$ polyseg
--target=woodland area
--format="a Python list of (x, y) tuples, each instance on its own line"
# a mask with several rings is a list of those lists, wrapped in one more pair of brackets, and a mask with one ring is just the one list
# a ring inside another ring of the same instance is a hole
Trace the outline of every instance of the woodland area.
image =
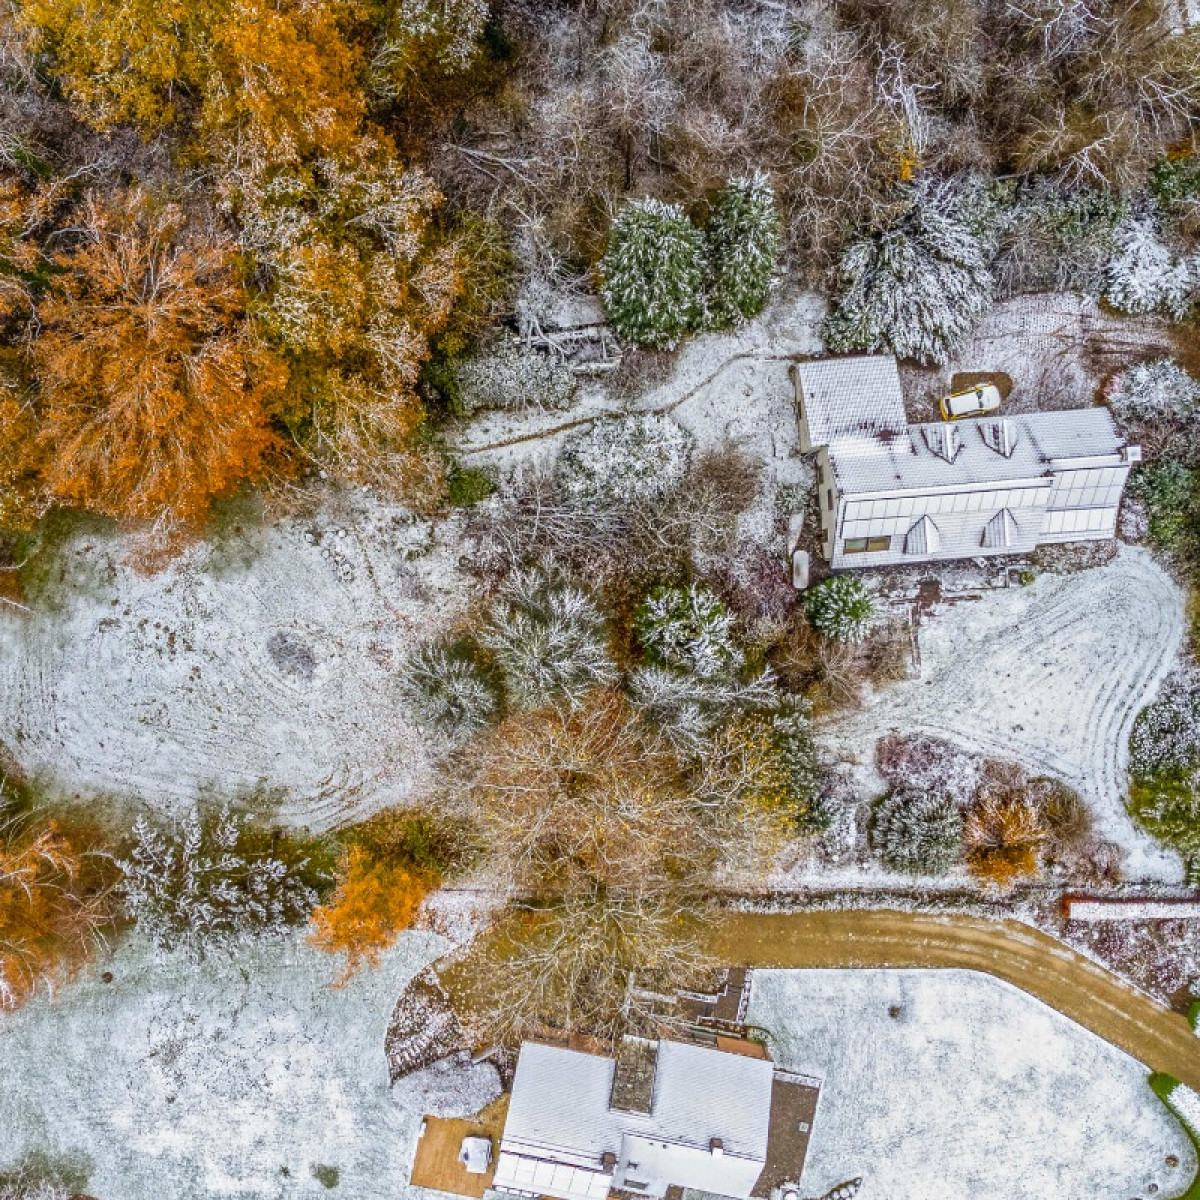
[[(717, 883), (835, 825), (840, 783), (816, 753), (812, 717), (903, 671), (904, 645), (858, 577), (823, 580), (799, 604), (778, 560), (739, 539), (739, 522), (762, 497), (762, 467), (732, 446), (705, 448), (667, 415), (625, 414), (572, 433), (552, 468), (501, 482), (454, 459), (453, 432), (477, 412), (570, 409), (581, 379), (541, 336), (565, 305), (598, 298), (625, 355), (606, 383), (627, 398), (661, 374), (690, 334), (731, 328), (759, 314), (781, 284), (827, 295), (826, 347), (890, 352), (917, 363), (942, 363), (993, 299), (1038, 290), (1079, 290), (1123, 314), (1163, 316), (1191, 344), (1200, 292), (1200, 34), (1173, 0), (170, 0), (9, 0), (0, 30), (0, 603), (26, 612), (25, 566), (83, 513), (123, 532), (141, 570), (154, 571), (210, 530), (231, 498), (254, 495), (269, 517), (311, 511), (339, 489), (368, 489), (431, 519), (462, 518), (470, 540), (471, 611), (449, 634), (413, 653), (396, 683), (440, 763), (422, 803), (328, 834), (267, 829), (245, 797), (226, 797), (181, 822), (57, 814), (7, 759), (0, 797), (0, 1008), (15, 1007), (133, 922), (160, 947), (201, 955), (301, 925), (351, 973), (375, 963), (439, 883), (474, 872), (510, 902), (468, 953), (476, 1036), (511, 1040), (547, 1021), (612, 1037), (640, 1015), (631, 978), (659, 991), (704, 977), (703, 925)], [(887, 869), (921, 879), (957, 872), (990, 895), (1035, 877), (1103, 884), (1120, 877), (1120, 851), (1094, 833), (1087, 806), (1066, 786), (990, 760), (964, 781), (951, 750), (928, 739), (891, 738), (879, 750), (887, 791), (871, 808), (869, 850)], [(1110, 382), (1107, 399), (1149, 460), (1132, 485), (1142, 535), (1186, 574), (1200, 561), (1196, 356), (1134, 366)], [(1184, 679), (1134, 738), (1135, 805), (1200, 872), (1200, 688)], [(798, 496), (768, 498), (768, 537), (781, 536)]]

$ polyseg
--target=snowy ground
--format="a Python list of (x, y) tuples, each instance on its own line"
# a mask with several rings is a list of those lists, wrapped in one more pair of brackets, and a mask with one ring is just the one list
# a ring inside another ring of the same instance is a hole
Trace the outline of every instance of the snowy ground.
[[(89, 1192), (105, 1200), (197, 1200), (201, 1197), (276, 1200), (334, 1195), (342, 1200), (414, 1200), (420, 1193), (406, 1184), (419, 1117), (391, 1104), (383, 1042), (392, 1006), (408, 980), (446, 945), (434, 935), (406, 935), (375, 971), (365, 971), (340, 991), (329, 986), (336, 964), (298, 940), (241, 951), (234, 961), (216, 959), (202, 966), (152, 953), (134, 940), (55, 1001), (39, 999), (0, 1023), (0, 1167), (36, 1150), (91, 1162)], [(330, 1193), (311, 1174), (316, 1165), (335, 1167), (341, 1178)], [(100, 970), (112, 971), (112, 983), (101, 982)]]
[(178, 810), (208, 788), (225, 797), (260, 786), (288, 790), (283, 817), (320, 828), (406, 798), (428, 765), (422, 737), (404, 720), (396, 698), (396, 674), (412, 646), (433, 636), (460, 608), (468, 593), (457, 570), (457, 524), (417, 521), (403, 510), (365, 500), (344, 502), (344, 512), (248, 530), (214, 546), (199, 544), (159, 575), (143, 576), (122, 562), (125, 545), (92, 537), (78, 539), (66, 550), (71, 576), (58, 607), (28, 615), (0, 609), (0, 737), (27, 770), (45, 772), (64, 790), (136, 794), (166, 810)]
[(1129, 733), (1134, 719), (1175, 663), (1184, 632), (1184, 598), (1179, 588), (1145, 551), (1124, 546), (1112, 564), (1066, 576), (1040, 575), (1032, 585), (985, 592), (978, 598), (943, 606), (921, 622), (920, 633), (921, 669), (918, 676), (888, 686), (869, 698), (864, 708), (838, 715), (821, 730), (833, 753), (863, 765), (863, 788), (881, 787), (871, 767), (876, 739), (890, 732), (935, 734), (982, 754), (1019, 761), (1033, 771), (1056, 776), (1078, 789), (1091, 805), (1100, 834), (1127, 849), (1126, 874), (1135, 879), (1182, 880), (1179, 859), (1135, 827), (1125, 808)]
[[(1086, 1200), (1178, 1195), (1192, 1178), (1196, 1161), (1185, 1133), (1147, 1087), (1147, 1068), (1041, 1003), (997, 979), (966, 971), (755, 971), (748, 1020), (774, 1031), (773, 1054), (780, 1064), (824, 1080), (800, 1194), (817, 1197), (850, 1178), (864, 1177), (858, 1200)], [(1174, 1170), (1165, 1164), (1171, 1154), (1180, 1160)]]

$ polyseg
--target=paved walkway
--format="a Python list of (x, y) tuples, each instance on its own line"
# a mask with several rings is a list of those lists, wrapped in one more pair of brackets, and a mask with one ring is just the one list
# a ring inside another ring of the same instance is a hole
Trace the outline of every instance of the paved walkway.
[(1184, 1019), (1048, 935), (1014, 921), (993, 921), (961, 915), (940, 916), (886, 911), (839, 911), (776, 914), (726, 913), (717, 928), (714, 951), (723, 962), (762, 968), (961, 968), (985, 972), (1006, 981), (1036, 997), (1155, 1070), (1165, 1072), (1200, 1091), (1200, 1040)]

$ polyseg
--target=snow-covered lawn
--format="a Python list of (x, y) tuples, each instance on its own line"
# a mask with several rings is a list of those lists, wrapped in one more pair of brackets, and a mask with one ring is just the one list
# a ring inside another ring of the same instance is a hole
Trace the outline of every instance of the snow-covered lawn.
[[(446, 946), (436, 935), (406, 935), (377, 970), (364, 972), (340, 991), (329, 986), (336, 967), (330, 958), (296, 940), (239, 952), (236, 960), (215, 959), (199, 967), (180, 957), (162, 957), (134, 940), (55, 1001), (37, 1000), (16, 1015), (0, 1017), (0, 1167), (36, 1150), (91, 1162), (90, 1193), (104, 1200), (200, 1200), (211, 1197), (265, 1200), (333, 1195), (343, 1200), (407, 1200), (418, 1195), (407, 1183), (419, 1115), (398, 1110), (390, 1100), (383, 1038), (395, 1001), (408, 980)], [(311, 1174), (315, 1165), (337, 1168), (339, 1185), (329, 1192)], [(112, 983), (101, 982), (100, 970), (112, 971)]]
[(366, 498), (346, 497), (343, 512), (246, 530), (215, 547), (198, 544), (160, 574), (142, 575), (121, 560), (128, 547), (120, 541), (83, 536), (65, 550), (70, 576), (59, 606), (27, 615), (0, 608), (0, 737), (27, 770), (47, 772), (63, 790), (132, 793), (169, 811), (181, 809), (206, 788), (225, 796), (262, 785), (289, 791), (283, 817), (320, 828), (406, 798), (427, 768), (427, 748), (396, 700), (396, 674), (412, 646), (433, 637), (470, 596), (458, 569), (458, 522), (429, 523)]
[[(818, 1197), (842, 1181), (863, 1176), (859, 1200), (1093, 1200), (1147, 1197), (1155, 1184), (1161, 1198), (1177, 1196), (1191, 1180), (1196, 1162), (1188, 1138), (1147, 1086), (1147, 1068), (1022, 992), (988, 976), (962, 971), (755, 971), (748, 1020), (774, 1031), (773, 1054), (780, 1064), (824, 1080), (800, 1194)], [(1174, 1154), (1181, 1165), (1170, 1169), (1165, 1160)]]
[(1067, 576), (1040, 575), (1031, 586), (984, 592), (979, 599), (946, 604), (921, 622), (921, 671), (917, 677), (890, 685), (869, 698), (865, 708), (836, 717), (822, 732), (834, 752), (871, 764), (876, 740), (888, 732), (935, 734), (982, 754), (1019, 761), (1033, 771), (1056, 776), (1077, 788), (1092, 806), (1099, 833), (1128, 849), (1127, 871), (1131, 878), (1181, 880), (1179, 860), (1135, 827), (1125, 808), (1129, 733), (1134, 719), (1174, 664), (1184, 631), (1184, 598), (1179, 588), (1144, 550), (1123, 547), (1114, 562)]

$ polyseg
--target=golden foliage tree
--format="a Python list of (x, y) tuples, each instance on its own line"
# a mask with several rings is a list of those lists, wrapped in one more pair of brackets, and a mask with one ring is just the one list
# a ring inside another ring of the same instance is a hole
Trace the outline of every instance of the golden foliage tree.
[(80, 219), (87, 236), (79, 247), (60, 255), (54, 289), (38, 309), (42, 330), (34, 345), (35, 372), (42, 391), (41, 444), (47, 452), (45, 483), (53, 498), (120, 518), (152, 520), (167, 529), (199, 519), (213, 498), (261, 475), (273, 441), (265, 403), (287, 381), (284, 364), (260, 344), (246, 315), (245, 297), (234, 273), (233, 248), (215, 236), (185, 236), (181, 211), (172, 206), (157, 207), (135, 189), (110, 209), (95, 195), (86, 199)]
[(48, 53), (69, 97), (82, 117), (101, 130), (129, 122), (148, 137), (186, 116), (194, 116), (198, 133), (206, 146), (264, 162), (291, 161), (317, 151), (335, 153), (356, 135), (366, 102), (356, 84), (359, 54), (342, 33), (347, 6), (326, 1), (278, 3), (263, 0), (82, 0), (18, 0), (19, 14), (36, 47)]
[[(66, 834), (53, 823), (31, 823), (7, 814), (0, 828), (0, 1010), (17, 1008), (40, 988), (52, 988), (88, 959), (99, 931), (114, 923), (118, 908), (112, 889), (115, 874), (108, 856)], [(9, 781), (0, 779), (0, 815), (5, 813), (3, 790)]]
[(314, 928), (310, 941), (325, 952), (346, 955), (346, 969), (338, 982), (345, 983), (362, 965), (377, 966), (380, 954), (394, 942), (399, 933), (411, 925), (426, 894), (436, 880), (406, 865), (377, 860), (361, 845), (348, 849), (336, 890), (328, 903), (316, 909), (311, 917)]

